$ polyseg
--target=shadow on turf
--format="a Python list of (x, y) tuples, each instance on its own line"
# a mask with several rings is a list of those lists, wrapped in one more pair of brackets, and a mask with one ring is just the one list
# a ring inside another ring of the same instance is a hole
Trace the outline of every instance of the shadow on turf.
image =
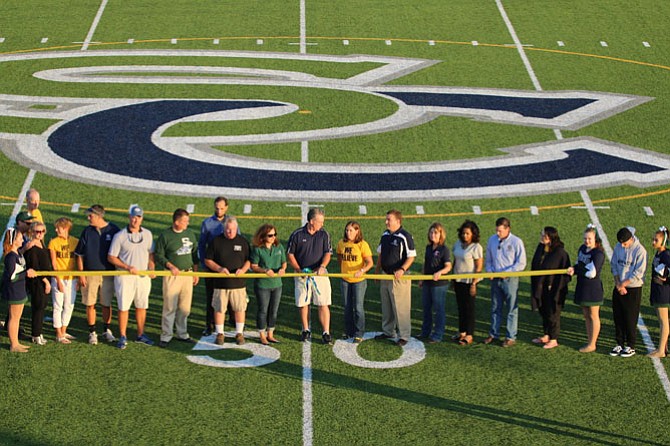
[[(372, 382), (353, 377), (316, 369), (312, 375), (312, 381), (317, 384), (330, 386), (336, 388), (365, 389), (365, 392), (418, 405), (428, 406), (432, 409), (438, 409), (478, 418), (487, 421), (491, 421), (549, 433), (559, 436), (594, 444), (615, 446), (626, 444), (662, 445), (662, 443), (626, 435), (613, 433), (584, 426), (519, 413), (501, 409), (497, 407), (491, 407), (472, 404), (392, 386)], [(302, 369), (294, 364), (282, 363), (281, 367), (263, 368), (264, 372), (294, 379), (302, 379)]]

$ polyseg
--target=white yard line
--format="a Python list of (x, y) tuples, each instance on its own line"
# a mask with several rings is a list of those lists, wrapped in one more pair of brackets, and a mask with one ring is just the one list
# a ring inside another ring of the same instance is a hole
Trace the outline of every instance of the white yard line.
[[(312, 446), (313, 442), (313, 412), (312, 389), (312, 370), (311, 347), (311, 342), (307, 341), (303, 343), (302, 357), (303, 377), (302, 385), (303, 393), (303, 446)], [(306, 0), (300, 0), (300, 45), (299, 49), (301, 54), (307, 54), (306, 29)], [(301, 142), (301, 163), (309, 163), (309, 144), (306, 140)], [(309, 204), (306, 200), (301, 203), (301, 213), (303, 225), (306, 223)]]
[(91, 26), (82, 46), (81, 51), (87, 50), (89, 45), (91, 42), (96, 29), (101, 19), (103, 13), (108, 2), (108, 0), (102, 0), (101, 4), (99, 8)]
[(311, 346), (311, 341), (305, 341), (302, 348), (303, 378), (302, 384), (303, 392), (303, 446), (312, 446), (313, 440), (313, 423), (312, 380)]
[(307, 54), (306, 30), (306, 0), (300, 0), (300, 54)]
[[(496, 4), (512, 38), (519, 54), (534, 86), (537, 91), (543, 90), (526, 54), (525, 50), (502, 4), (502, 0), (496, 0)], [(586, 189), (579, 192), (580, 193), (589, 214), (592, 223), (596, 226), (603, 243), (603, 247), (610, 261), (613, 253), (612, 249), (605, 232), (598, 218), (596, 211)], [(652, 358), (652, 362), (666, 394), (666, 398), (670, 401), (670, 380), (666, 371), (659, 358)], [(654, 346), (644, 321), (640, 314), (638, 317), (638, 328), (641, 332), (644, 343), (648, 351), (652, 351)], [(556, 128), (554, 132), (558, 141), (563, 139), (562, 133)]]

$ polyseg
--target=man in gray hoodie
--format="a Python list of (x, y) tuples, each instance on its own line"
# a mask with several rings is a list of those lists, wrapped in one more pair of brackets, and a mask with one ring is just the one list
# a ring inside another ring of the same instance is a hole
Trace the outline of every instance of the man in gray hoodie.
[(616, 345), (610, 353), (611, 356), (632, 357), (635, 353), (635, 347), (637, 335), (637, 322), (640, 310), (642, 286), (647, 264), (647, 252), (634, 234), (636, 229), (629, 227), (624, 227), (618, 231), (617, 236), (618, 243), (615, 247), (611, 262), (611, 270), (615, 283), (612, 295), (612, 304), (615, 327)]

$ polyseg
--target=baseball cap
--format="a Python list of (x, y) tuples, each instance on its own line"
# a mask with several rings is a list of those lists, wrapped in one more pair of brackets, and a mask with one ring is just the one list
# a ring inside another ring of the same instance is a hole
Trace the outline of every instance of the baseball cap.
[(130, 209), (129, 214), (130, 216), (139, 217), (143, 217), (143, 209), (138, 206), (134, 206)]
[(101, 217), (104, 217), (105, 213), (104, 207), (100, 205), (96, 204), (95, 204), (85, 210), (85, 214), (88, 215), (93, 214), (97, 215)]
[(28, 222), (33, 221), (34, 217), (30, 212), (26, 211), (22, 211), (17, 214), (16, 219), (17, 222)]

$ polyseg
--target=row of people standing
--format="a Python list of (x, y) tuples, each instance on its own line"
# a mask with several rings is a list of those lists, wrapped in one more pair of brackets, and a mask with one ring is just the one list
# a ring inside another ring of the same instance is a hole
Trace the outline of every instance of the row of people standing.
[[(186, 326), (192, 298), (192, 287), (198, 283), (197, 277), (179, 276), (179, 271), (198, 270), (198, 250), (205, 246), (204, 263), (207, 267), (208, 248), (216, 236), (216, 221), (225, 235), (227, 200), (219, 196), (215, 202), (215, 214), (203, 222), (199, 242), (189, 228), (188, 212), (179, 209), (173, 216), (173, 226), (158, 238), (154, 252), (151, 232), (141, 227), (141, 208), (131, 209), (125, 238), (120, 238), (116, 250), (109, 250), (118, 227), (104, 220), (104, 208), (96, 205), (85, 211), (90, 223), (79, 240), (68, 235), (73, 222), (63, 217), (55, 223), (57, 236), (46, 249), (44, 243), (45, 225), (40, 222), (33, 223), (30, 244), (24, 246), (29, 265), (38, 270), (71, 269), (75, 256), (80, 270), (123, 269), (153, 269), (153, 260), (174, 275), (163, 280), (164, 308), (162, 322), (161, 347), (170, 342), (176, 324), (177, 339), (190, 341)], [(239, 268), (268, 274), (268, 278), (255, 281), (254, 288), (259, 299), (257, 322), (262, 343), (277, 342), (274, 335), (281, 292), (281, 276), (285, 273), (288, 260), (296, 272), (315, 271), (318, 276), (296, 278), (296, 305), (300, 310), (303, 340), (311, 335), (308, 317), (309, 302), (317, 305), (325, 343), (330, 343), (330, 281), (324, 275), (332, 252), (329, 235), (323, 228), (324, 212), (319, 209), (311, 209), (307, 224), (290, 235), (288, 257), (278, 240), (276, 226), (263, 224), (255, 234), (247, 265), (243, 262)], [(445, 335), (445, 300), (448, 281), (441, 277), (453, 270), (455, 274), (481, 272), (484, 264), (477, 224), (466, 220), (458, 230), (458, 239), (453, 249), (454, 263), (445, 244), (446, 232), (441, 224), (435, 223), (429, 227), (423, 273), (433, 275), (433, 280), (422, 282), (423, 323), (420, 337), (436, 343)], [(618, 233), (619, 241), (612, 264), (616, 284), (613, 297), (617, 343), (611, 354), (633, 356), (636, 338), (636, 316), (639, 311), (641, 286), (646, 264), (646, 253), (628, 227)], [(131, 297), (119, 300), (120, 347), (125, 346), (128, 309), (135, 302), (139, 342), (152, 343), (143, 333), (151, 278), (121, 276), (116, 287), (110, 286), (111, 278), (81, 276), (82, 299), (86, 305), (90, 332), (88, 341), (96, 344), (95, 321), (96, 293), (100, 292), (103, 309), (104, 336), (108, 341), (114, 339), (110, 329), (112, 294)], [(359, 343), (365, 331), (364, 298), (367, 282), (361, 277), (373, 267), (372, 253), (357, 222), (351, 221), (345, 225), (343, 237), (338, 243), (337, 253), (342, 272), (355, 274), (342, 281), (346, 336)], [(600, 327), (598, 311), (603, 299), (599, 274), (605, 259), (597, 232), (591, 225), (585, 232), (577, 263), (569, 272), (578, 276), (574, 301), (583, 307), (588, 341), (579, 351), (587, 352), (595, 350)], [(43, 344), (40, 311), (44, 311), (48, 293), (53, 287), (54, 325), (59, 342), (69, 343), (67, 328), (76, 296), (77, 281), (74, 277), (32, 278), (28, 287), (33, 298), (33, 342)], [(543, 322), (543, 335), (532, 340), (546, 348), (555, 348), (560, 330), (560, 313), (566, 298), (569, 275), (534, 276), (531, 282), (532, 307), (539, 309)], [(402, 228), (402, 214), (390, 210), (386, 220), (387, 229), (378, 246), (379, 259), (377, 270), (400, 276), (406, 272), (416, 255), (411, 235)], [(491, 282), (491, 325), (485, 345), (499, 339), (503, 305), (507, 306), (506, 338), (501, 345), (510, 346), (516, 342), (518, 311), (518, 278), (495, 278)], [(397, 338), (401, 344), (409, 339), (409, 281), (397, 278), (382, 284), (383, 337)], [(496, 220), (496, 232), (487, 242), (486, 272), (522, 271), (526, 266), (523, 242), (512, 234), (509, 219)], [(477, 279), (457, 279), (453, 284), (459, 311), (459, 330), (453, 339), (463, 345), (473, 343)], [(544, 227), (532, 263), (532, 269), (567, 269), (571, 264), (555, 227)], [(235, 316), (236, 338), (242, 337), (247, 300), (245, 296), (228, 298)], [(667, 306), (658, 306), (662, 332), (658, 355), (664, 355), (667, 342)], [(665, 278), (654, 269), (651, 297), (666, 293)], [(222, 335), (222, 301), (209, 306), (218, 318), (211, 330)], [(657, 232), (654, 243), (662, 245), (657, 254), (670, 257), (665, 250), (667, 230)], [(142, 252), (138, 268), (118, 257), (124, 244), (123, 254), (129, 258)], [(632, 247), (634, 262), (618, 260)], [(230, 280), (240, 285), (244, 279), (207, 279), (212, 284)], [(241, 236), (235, 220), (230, 240)], [(26, 222), (26, 213), (20, 213), (16, 222)], [(660, 257), (654, 264), (667, 265)], [(216, 261), (209, 270), (218, 271)]]

